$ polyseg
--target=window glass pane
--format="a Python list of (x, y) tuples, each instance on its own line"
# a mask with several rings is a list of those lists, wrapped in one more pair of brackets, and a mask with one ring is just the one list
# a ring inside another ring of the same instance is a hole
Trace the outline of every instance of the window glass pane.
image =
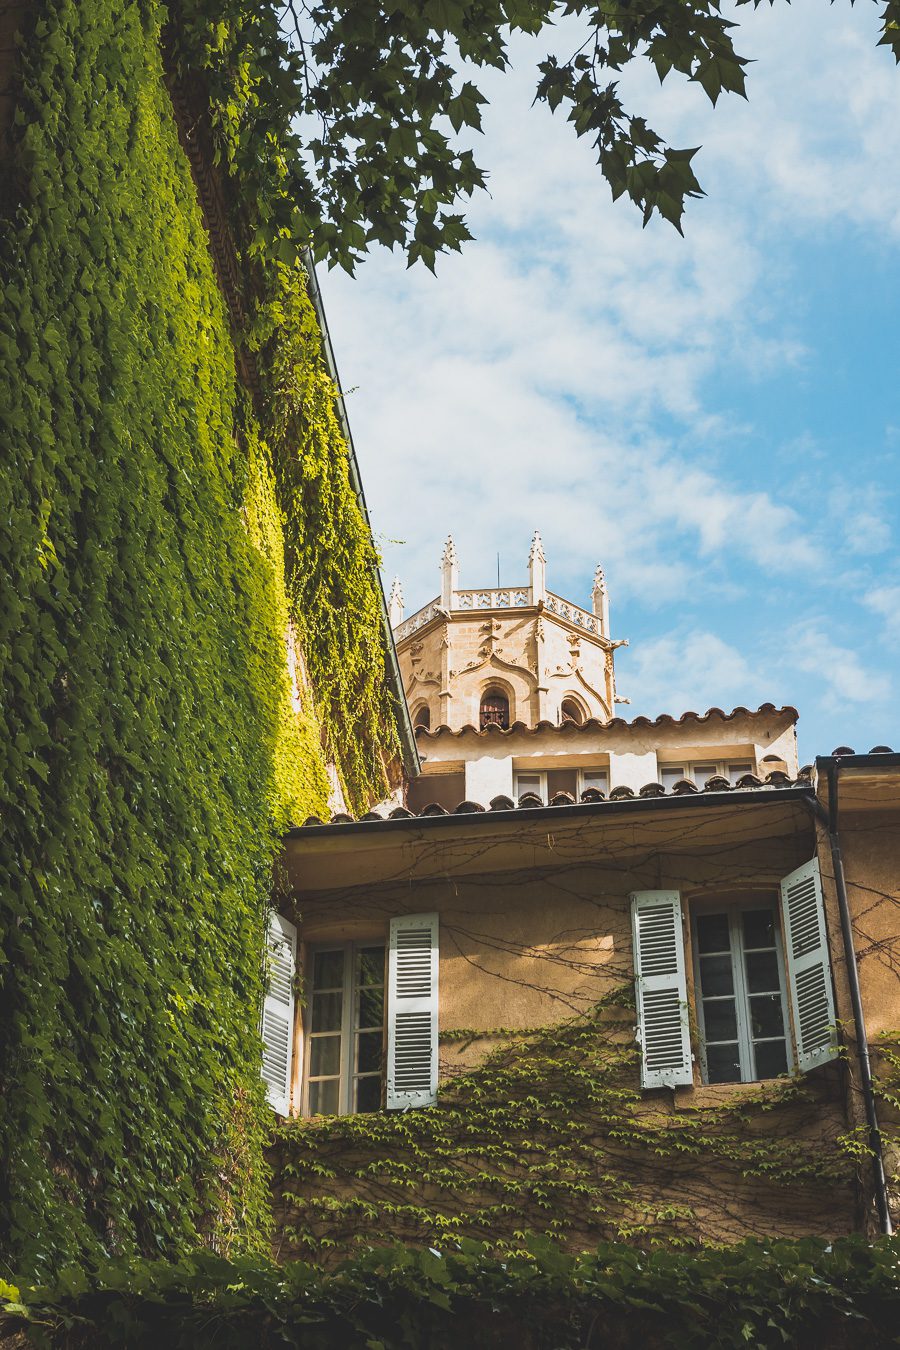
[(769, 907), (764, 909), (745, 910), (742, 915), (744, 947), (749, 949), (756, 948), (772, 948), (775, 944), (774, 913), (773, 908)]
[(731, 957), (729, 953), (724, 955), (700, 956), (700, 976), (703, 996), (722, 995), (728, 995), (733, 993), (733, 975)]
[(685, 777), (685, 768), (681, 765), (659, 765), (660, 782), (666, 787), (670, 787)]
[(309, 1083), (309, 1106), (310, 1114), (337, 1114), (339, 1106), (339, 1082), (336, 1078), (329, 1081)]
[(583, 772), (583, 790), (592, 789), (596, 789), (605, 792), (607, 791), (608, 777), (606, 770), (588, 770)]
[(704, 1000), (703, 1007), (705, 1034), (708, 1042), (727, 1041), (737, 1038), (737, 1021), (734, 999), (722, 999), (720, 1000)]
[(780, 990), (780, 979), (776, 952), (772, 951), (748, 952), (745, 958), (748, 990), (751, 994), (776, 991)]
[(359, 985), (383, 985), (385, 976), (384, 961), (384, 946), (360, 948), (357, 952), (356, 978)]
[(710, 778), (719, 774), (719, 766), (715, 763), (706, 763), (693, 765), (691, 776), (698, 785), (702, 785)]
[(750, 1001), (751, 1034), (754, 1039), (761, 1038), (784, 1036), (784, 1025), (780, 993), (751, 996)]
[(753, 773), (753, 765), (748, 762), (740, 762), (727, 765), (727, 777), (732, 784), (736, 784), (737, 780), (745, 774)]
[(525, 774), (517, 776), (517, 795), (520, 796), (527, 792), (541, 795), (541, 779), (540, 775), (534, 775)]
[(311, 1032), (339, 1031), (341, 1027), (342, 1006), (343, 996), (340, 991), (325, 993), (314, 993), (312, 1001)]
[(343, 984), (344, 954), (343, 950), (315, 951), (314, 958), (313, 987), (317, 989), (340, 988)]
[(738, 1047), (735, 1045), (707, 1046), (707, 1059), (708, 1081), (712, 1083), (739, 1082), (741, 1078)]
[(710, 952), (730, 952), (730, 944), (728, 918), (727, 914), (704, 914), (697, 917), (697, 928), (698, 948), (701, 953)]
[(357, 1027), (362, 1029), (367, 1028), (376, 1028), (381, 1029), (383, 1022), (384, 992), (381, 987), (359, 990), (357, 998)]
[(758, 1043), (754, 1047), (756, 1066), (756, 1076), (760, 1079), (776, 1077), (788, 1072), (786, 1049), (786, 1044), (784, 1039)]
[(357, 1057), (356, 1070), (361, 1073), (381, 1070), (383, 1034), (380, 1028), (378, 1031), (360, 1033), (357, 1037)]
[(381, 1077), (377, 1076), (361, 1078), (356, 1080), (356, 1111), (361, 1112), (379, 1111), (381, 1104)]
[(312, 1037), (310, 1041), (310, 1077), (320, 1077), (338, 1074), (340, 1070), (340, 1055), (341, 1039), (340, 1035), (329, 1035), (318, 1037)]

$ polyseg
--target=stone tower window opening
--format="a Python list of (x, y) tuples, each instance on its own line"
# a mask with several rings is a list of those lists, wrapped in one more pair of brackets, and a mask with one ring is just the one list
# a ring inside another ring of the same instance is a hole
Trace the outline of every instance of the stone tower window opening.
[(580, 702), (573, 697), (568, 696), (562, 700), (560, 711), (560, 723), (571, 722), (576, 725), (582, 725), (585, 720), (585, 712)]
[(505, 693), (497, 689), (488, 689), (481, 698), (479, 724), (482, 730), (491, 725), (497, 725), (504, 729), (508, 729), (510, 724), (509, 709), (509, 700)]
[(425, 730), (430, 730), (431, 726), (431, 718), (430, 709), (427, 704), (421, 704), (416, 709), (413, 715), (413, 723), (414, 729), (421, 728)]

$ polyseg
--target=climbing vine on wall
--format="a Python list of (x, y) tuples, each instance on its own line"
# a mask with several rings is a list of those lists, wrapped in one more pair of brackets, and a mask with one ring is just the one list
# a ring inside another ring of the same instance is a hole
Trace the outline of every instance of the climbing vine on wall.
[(838, 1231), (852, 1227), (852, 1164), (819, 1121), (818, 1098), (801, 1080), (788, 1080), (700, 1106), (671, 1110), (659, 1096), (639, 1092), (632, 1016), (621, 1007), (631, 991), (620, 990), (588, 1015), (552, 1028), (510, 1038), (477, 1067), (462, 1073), (441, 1090), (436, 1108), (291, 1122), (279, 1131), (273, 1157), (276, 1185), (276, 1226), (283, 1239), (282, 1253), (301, 1255), (313, 1250), (343, 1254), (375, 1232), (398, 1240), (440, 1246), (461, 1236), (486, 1241), (499, 1250), (518, 1250), (528, 1233), (545, 1234), (575, 1248), (591, 1247), (600, 1239), (621, 1239), (649, 1245), (727, 1238), (742, 1231), (784, 1231), (785, 1211), (810, 1232), (831, 1221)]
[[(259, 1075), (262, 934), (279, 831), (308, 814), (328, 811), (321, 726), (356, 806), (380, 790), (385, 778), (373, 746), (355, 747), (353, 734), (393, 733), (376, 652), (367, 683), (361, 668), (378, 646), (374, 557), (350, 484), (312, 310), (298, 268), (262, 267), (253, 337), (230, 333), (190, 170), (177, 136), (161, 58), (163, 7), (152, 0), (45, 0), (25, 12), (16, 69), (16, 117), (2, 171), (0, 359), (3, 386), (0, 550), (5, 586), (0, 616), (0, 868), (0, 1073), (6, 1086), (0, 1126), (0, 1253), (8, 1266), (31, 1273), (112, 1251), (170, 1254), (210, 1239), (227, 1252), (260, 1243), (267, 1231), (266, 1110)], [(234, 336), (255, 343), (264, 387), (259, 407), (238, 391)], [(285, 645), (291, 627), (314, 689), (289, 687)], [(351, 706), (356, 715), (340, 738), (336, 727)]]
[(397, 707), (387, 681), (377, 552), (350, 481), (348, 453), (335, 410), (336, 391), (324, 365), (318, 326), (302, 266), (278, 264), (270, 271), (275, 295), (259, 307), (251, 340), (262, 354), (267, 415), (267, 432), (272, 448), (276, 490), (284, 524), (284, 548), (290, 612), (300, 634), (325, 733), (328, 755), (338, 764), (350, 809), (361, 813), (389, 788), (384, 766), (398, 755)]

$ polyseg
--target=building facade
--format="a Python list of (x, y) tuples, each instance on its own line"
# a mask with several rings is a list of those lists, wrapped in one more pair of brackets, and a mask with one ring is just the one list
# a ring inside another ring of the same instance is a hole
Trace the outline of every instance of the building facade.
[(794, 709), (718, 710), (626, 722), (617, 717), (605, 591), (597, 584), (590, 612), (546, 591), (543, 552), (535, 538), (528, 588), (472, 592), (457, 589), (452, 546), (444, 550), (442, 597), (405, 621), (395, 586), (392, 617), (423, 764), (403, 807), (305, 824), (285, 840), (288, 892), (283, 909), (304, 978), (287, 1103), (297, 1119), (282, 1134), (276, 1174), (284, 1249), (302, 1251), (326, 1239), (341, 1250), (357, 1239), (362, 1215), (390, 1236), (433, 1243), (458, 1233), (509, 1243), (535, 1228), (578, 1247), (608, 1236), (640, 1241), (732, 1240), (748, 1234), (827, 1235), (888, 1225), (896, 1160), (889, 1117), (900, 1010), (896, 975), (900, 946), (900, 757), (881, 747), (867, 757), (843, 753), (797, 768)]

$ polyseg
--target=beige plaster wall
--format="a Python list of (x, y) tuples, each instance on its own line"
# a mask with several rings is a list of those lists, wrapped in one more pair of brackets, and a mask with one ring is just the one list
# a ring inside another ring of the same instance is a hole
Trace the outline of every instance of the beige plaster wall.
[[(439, 914), (441, 1077), (447, 1083), (504, 1041), (498, 1030), (532, 1028), (565, 1021), (632, 978), (629, 892), (634, 889), (672, 887), (681, 890), (687, 912), (693, 899), (777, 894), (778, 879), (810, 857), (815, 843), (808, 819), (781, 833), (704, 837), (691, 844), (690, 813), (682, 813), (678, 839), (663, 847), (599, 848), (576, 857), (563, 851), (555, 866), (536, 868), (524, 857), (522, 869), (472, 871), (472, 857), (456, 868), (438, 840), (419, 839), (416, 852), (423, 869), (433, 848), (441, 869), (418, 882), (402, 864), (391, 880), (296, 895), (303, 942), (385, 937), (390, 918), (395, 914), (435, 911)], [(846, 1177), (839, 1185), (785, 1186), (764, 1177), (748, 1178), (725, 1160), (674, 1157), (660, 1160), (627, 1146), (620, 1154), (610, 1141), (610, 1165), (633, 1176), (635, 1208), (691, 1207), (686, 1231), (710, 1241), (731, 1241), (752, 1235), (831, 1235), (852, 1230), (856, 1222), (855, 1193)], [(675, 1130), (695, 1112), (701, 1113), (700, 1129), (715, 1130), (714, 1117), (701, 1114), (741, 1102), (743, 1133), (830, 1147), (847, 1126), (839, 1067), (831, 1064), (809, 1076), (804, 1096), (754, 1112), (751, 1101), (759, 1085), (699, 1086), (641, 1094), (632, 1110), (656, 1125), (663, 1116)], [(341, 1145), (325, 1133), (322, 1154), (337, 1181), (311, 1177), (309, 1195), (358, 1195), (383, 1202), (387, 1193), (375, 1166), (360, 1179), (340, 1175)], [(572, 1246), (591, 1246), (605, 1231), (589, 1214), (566, 1240)], [(396, 1235), (417, 1241), (416, 1231), (389, 1217), (378, 1220)], [(338, 1245), (353, 1238), (337, 1221), (327, 1233)], [(425, 1200), (454, 1208), (454, 1198), (430, 1193)], [(446, 1033), (466, 1030), (476, 1034), (464, 1041), (449, 1039)], [(467, 1191), (458, 1199), (461, 1210), (472, 1203)], [(504, 1214), (497, 1212), (496, 1231), (503, 1232)], [(686, 927), (687, 965), (691, 968), (689, 931)], [(283, 1199), (284, 1214), (293, 1220), (294, 1212)], [(477, 1161), (478, 1140), (469, 1145)], [(409, 1198), (401, 1189), (398, 1204)]]
[[(629, 895), (635, 889), (672, 888), (681, 890), (687, 915), (692, 899), (765, 893), (776, 897), (779, 879), (811, 856), (810, 836), (793, 834), (701, 850), (638, 855), (622, 865), (611, 859), (561, 861), (557, 867), (497, 873), (449, 873), (417, 882), (406, 876), (388, 884), (349, 887), (345, 890), (296, 895), (302, 943), (386, 937), (390, 918), (398, 914), (436, 911), (439, 915), (440, 971), (439, 1015), (441, 1031), (533, 1027), (558, 1022), (586, 1010), (633, 976)], [(690, 933), (687, 923), (685, 935), (690, 968)]]
[(605, 726), (553, 726), (482, 734), (476, 731), (419, 737), (419, 748), (424, 757), (423, 778), (463, 768), (466, 775), (466, 797), (486, 805), (498, 794), (512, 795), (512, 778), (516, 769), (548, 769), (567, 767), (609, 767), (610, 787), (626, 786), (637, 792), (646, 784), (658, 781), (662, 762), (748, 760), (761, 778), (777, 767), (794, 777), (798, 769), (795, 731), (790, 714), (750, 713), (727, 719), (715, 713), (703, 721), (692, 717), (680, 722), (645, 725), (621, 722)]

